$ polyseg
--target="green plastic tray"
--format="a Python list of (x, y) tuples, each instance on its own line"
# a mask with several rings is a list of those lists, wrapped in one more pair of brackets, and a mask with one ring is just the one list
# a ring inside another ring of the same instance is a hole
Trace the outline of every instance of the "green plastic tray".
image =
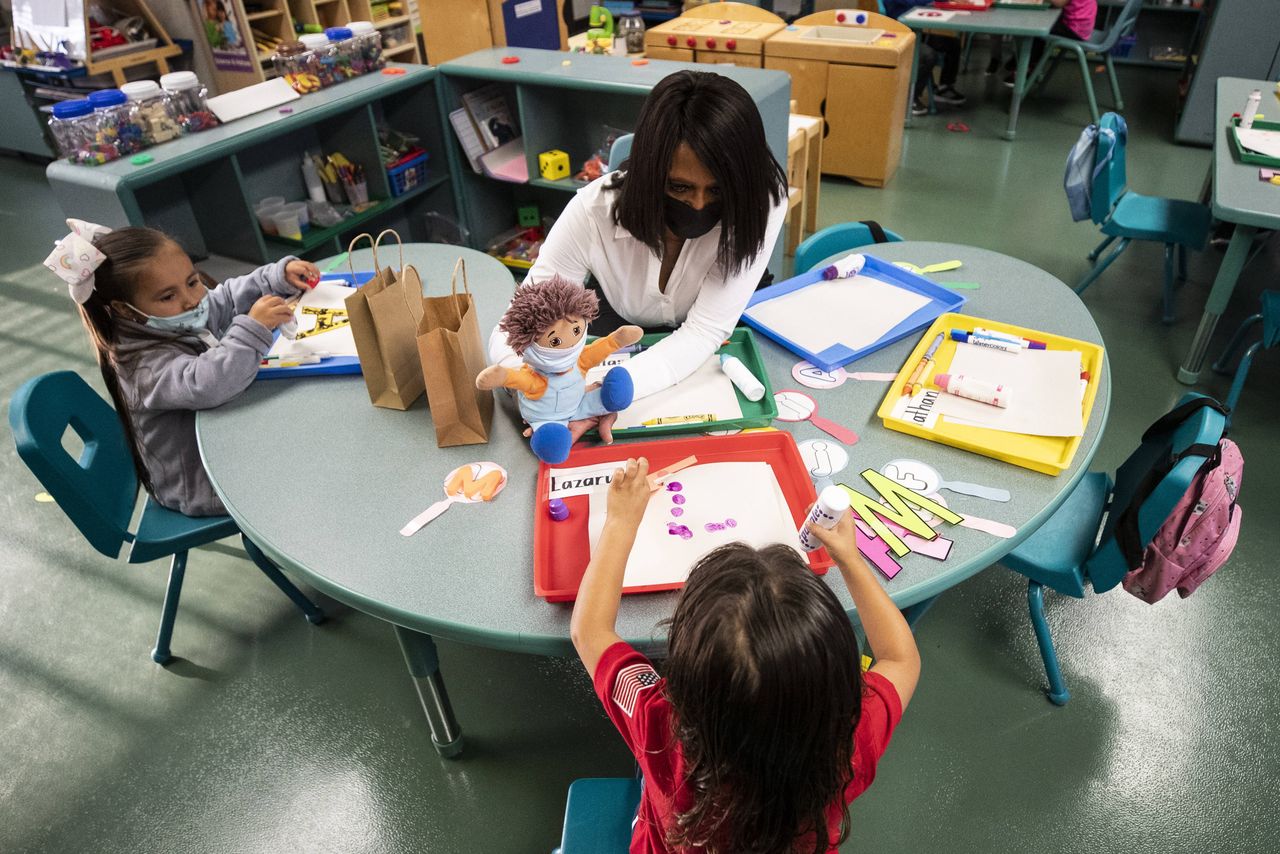
[[(1252, 152), (1244, 148), (1240, 142), (1237, 133), (1239, 121), (1239, 117), (1232, 117), (1231, 122), (1231, 137), (1240, 160), (1244, 163), (1267, 167), (1280, 168), (1280, 158), (1272, 157)], [(1261, 120), (1255, 120), (1252, 126), (1256, 129), (1263, 130), (1280, 131), (1280, 122), (1276, 122)]]
[[(746, 399), (738, 389), (734, 388), (743, 413), (741, 418), (721, 421), (614, 429), (613, 436), (627, 438), (641, 436), (649, 437), (676, 434), (700, 434), (712, 430), (742, 429), (769, 426), (777, 416), (778, 412), (772, 386), (751, 329), (740, 327), (734, 330), (727, 343), (717, 353), (735, 355), (757, 378), (765, 388), (765, 395), (758, 401), (753, 402)], [(639, 343), (649, 346), (665, 338), (669, 333), (644, 335)]]

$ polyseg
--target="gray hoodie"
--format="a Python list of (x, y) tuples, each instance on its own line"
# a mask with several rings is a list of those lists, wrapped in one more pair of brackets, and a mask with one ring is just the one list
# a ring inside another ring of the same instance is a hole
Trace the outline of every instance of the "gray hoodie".
[(261, 360), (272, 344), (273, 332), (246, 314), (262, 295), (297, 296), (300, 292), (285, 280), (285, 267), (291, 256), (241, 277), (229, 279), (208, 292), (209, 309), (208, 332), (220, 339), (214, 343), (194, 333), (163, 332), (123, 318), (116, 319), (115, 362), (120, 388), (133, 420), (140, 454), (150, 475), (155, 499), (163, 506), (190, 516), (224, 515), (227, 511), (215, 493), (200, 458), (195, 435), (195, 411), (219, 406), (243, 392), (255, 379)]

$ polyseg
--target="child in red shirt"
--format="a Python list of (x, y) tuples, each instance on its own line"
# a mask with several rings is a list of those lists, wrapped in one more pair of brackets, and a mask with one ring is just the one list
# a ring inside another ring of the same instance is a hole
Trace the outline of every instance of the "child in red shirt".
[(571, 625), (572, 640), (606, 710), (643, 770), (644, 784), (630, 852), (834, 852), (849, 833), (849, 803), (871, 785), (877, 763), (916, 686), (921, 662), (910, 629), (856, 550), (853, 522), (847, 514), (833, 530), (812, 529), (839, 566), (878, 662), (860, 676), (860, 654), (849, 618), (824, 580), (813, 574), (794, 550), (780, 545), (758, 550), (737, 542), (709, 553), (692, 568), (669, 626), (669, 655), (662, 676), (614, 631), (625, 565), (649, 497), (646, 460), (631, 460), (612, 477), (605, 525), (579, 590)]

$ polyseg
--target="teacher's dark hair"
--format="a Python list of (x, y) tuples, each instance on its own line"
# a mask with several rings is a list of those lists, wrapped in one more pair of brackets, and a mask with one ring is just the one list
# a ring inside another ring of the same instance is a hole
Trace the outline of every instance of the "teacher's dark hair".
[(752, 99), (740, 84), (720, 74), (685, 70), (666, 76), (653, 88), (641, 111), (625, 173), (614, 179), (611, 186), (621, 191), (614, 212), (614, 221), (661, 256), (665, 225), (664, 204), (669, 170), (677, 147), (685, 142), (715, 178), (719, 189), (722, 211), (718, 261), (727, 274), (740, 272), (762, 252), (773, 248), (763, 246), (770, 210), (787, 196), (787, 176), (768, 147), (760, 114)]

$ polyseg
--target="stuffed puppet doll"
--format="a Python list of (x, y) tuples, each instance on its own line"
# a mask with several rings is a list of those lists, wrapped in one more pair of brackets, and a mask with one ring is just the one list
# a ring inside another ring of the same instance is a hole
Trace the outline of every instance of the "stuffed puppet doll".
[(639, 341), (643, 331), (637, 326), (625, 326), (587, 346), (585, 340), (588, 323), (598, 315), (598, 297), (582, 286), (556, 276), (545, 282), (521, 285), (499, 324), (513, 350), (522, 357), (525, 364), (514, 370), (497, 365), (489, 366), (477, 376), (476, 385), (482, 391), (502, 387), (516, 390), (520, 411), (532, 430), (531, 449), (540, 460), (555, 465), (567, 459), (573, 442), (568, 422), (624, 410), (632, 403), (633, 385), (629, 373), (619, 366), (608, 371), (599, 388), (586, 391), (585, 374), (618, 349)]

